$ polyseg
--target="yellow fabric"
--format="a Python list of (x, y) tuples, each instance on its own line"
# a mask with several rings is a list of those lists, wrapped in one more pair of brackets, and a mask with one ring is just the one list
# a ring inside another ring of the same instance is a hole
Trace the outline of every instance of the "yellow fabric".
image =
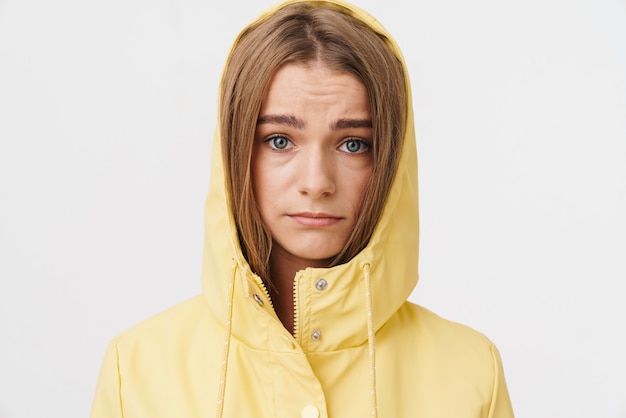
[[(328, 269), (307, 269), (297, 274), (295, 288), (296, 334), (293, 338), (276, 316), (261, 280), (252, 273), (240, 250), (233, 221), (226, 199), (219, 132), (214, 139), (211, 180), (205, 211), (205, 245), (202, 277), (203, 293), (148, 320), (115, 338), (108, 348), (102, 368), (91, 413), (91, 418), (252, 417), (370, 417), (374, 403), (379, 417), (462, 418), (508, 418), (513, 416), (497, 349), (485, 336), (464, 326), (443, 319), (423, 308), (406, 301), (418, 279), (418, 214), (417, 163), (411, 101), (399, 169), (380, 220), (368, 246), (348, 263)], [(400, 51), (385, 30), (372, 16), (340, 1), (330, 1), (341, 6), (385, 36), (393, 50), (402, 59)], [(375, 338), (375, 367), (368, 346), (368, 319)], [(329, 285), (323, 290), (317, 289), (316, 282), (323, 277)], [(375, 368), (375, 388), (371, 388), (370, 365)]]

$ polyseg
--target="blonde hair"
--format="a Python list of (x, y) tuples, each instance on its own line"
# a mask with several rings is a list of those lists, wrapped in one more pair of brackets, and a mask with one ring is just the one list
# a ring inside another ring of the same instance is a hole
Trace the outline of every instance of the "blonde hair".
[(387, 43), (387, 39), (353, 17), (343, 8), (335, 4), (320, 1), (286, 5), (265, 19), (250, 26), (242, 32), (227, 62), (221, 85), (220, 100), (220, 127), (222, 138), (222, 151), (226, 174), (226, 186), (242, 250), (252, 270), (270, 285), (269, 262), (273, 239), (263, 223), (255, 201), (251, 178), (251, 163), (254, 135), (262, 101), (268, 85), (278, 68), (288, 63), (307, 63), (318, 62), (331, 69), (355, 75), (365, 85), (371, 108), (373, 135), (373, 172), (362, 202), (361, 210), (354, 229), (345, 246), (332, 260), (328, 266), (346, 263), (367, 245), (381, 213), (397, 167), (404, 134), (406, 115), (406, 90), (402, 65)]

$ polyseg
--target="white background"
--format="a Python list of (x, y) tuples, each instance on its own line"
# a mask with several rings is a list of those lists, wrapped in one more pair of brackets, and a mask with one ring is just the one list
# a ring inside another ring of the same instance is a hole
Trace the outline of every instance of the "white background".
[[(490, 0), (420, 0), (413, 2), (361, 0), (358, 4), (378, 18), (395, 36), (406, 56), (412, 78), (420, 167), (421, 207), (421, 279), (412, 299), (448, 318), (466, 323), (488, 335), (500, 348), (517, 417), (626, 417), (626, 220), (626, 2), (622, 0), (529, 0), (513, 2)], [(108, 339), (141, 320), (199, 292), (203, 225), (203, 203), (208, 184), (210, 144), (214, 127), (219, 73), (231, 42), (241, 28), (272, 2), (264, 1), (113, 0), (88, 3), (81, 0), (0, 0), (0, 418), (88, 417), (98, 370)]]

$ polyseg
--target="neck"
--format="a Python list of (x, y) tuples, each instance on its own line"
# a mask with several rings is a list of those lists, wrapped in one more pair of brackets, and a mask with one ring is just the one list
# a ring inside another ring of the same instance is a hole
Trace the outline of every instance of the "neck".
[(270, 258), (270, 269), (271, 285), (269, 291), (276, 314), (286, 329), (293, 335), (294, 331), (294, 282), (297, 272), (308, 267), (322, 267), (327, 266), (329, 260), (307, 260), (293, 255), (274, 242)]

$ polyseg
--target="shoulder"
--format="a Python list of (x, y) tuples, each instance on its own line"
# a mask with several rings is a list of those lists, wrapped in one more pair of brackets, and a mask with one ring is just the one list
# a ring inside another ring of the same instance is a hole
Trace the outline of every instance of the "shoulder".
[(480, 332), (466, 325), (446, 319), (421, 306), (408, 302), (406, 302), (386, 326), (389, 335), (402, 335), (401, 345), (409, 352), (436, 363), (440, 361), (449, 365), (456, 364), (471, 364), (492, 365), (497, 355), (497, 350), (491, 340)]
[(113, 339), (112, 343), (121, 348), (127, 348), (158, 345), (163, 346), (171, 345), (177, 341), (185, 341), (197, 334), (199, 330), (208, 328), (214, 322), (203, 295), (198, 295), (175, 305), (153, 316), (126, 330)]
[(428, 309), (422, 306), (406, 302), (399, 312), (400, 316), (421, 334), (443, 341), (456, 340), (465, 340), (472, 343), (482, 345), (492, 345), (492, 342), (482, 333), (466, 325), (442, 317)]
[(448, 320), (421, 306), (406, 302), (379, 332), (381, 338), (376, 338), (378, 352), (377, 361), (383, 370), (394, 370), (387, 378), (387, 383), (391, 385), (396, 381), (402, 381), (404, 387), (411, 387), (418, 404), (428, 405), (438, 411), (437, 416), (457, 417), (466, 416), (473, 411), (481, 412), (471, 416), (513, 417), (498, 350), (490, 339), (480, 332), (460, 323)]
[(386, 338), (380, 338), (384, 341), (390, 357), (400, 357), (408, 374), (428, 391), (435, 393), (468, 393), (480, 387), (480, 405), (490, 403), (492, 395), (499, 381), (503, 382), (500, 360), (498, 350), (489, 338), (480, 332), (460, 323), (448, 320), (421, 306), (406, 302), (385, 327)]
[[(138, 408), (142, 411), (141, 416), (173, 416), (177, 413), (169, 410), (172, 406), (171, 399), (189, 399), (188, 390), (190, 386), (197, 388), (198, 393), (217, 393), (215, 373), (220, 370), (222, 347), (222, 339), (215, 336), (224, 335), (218, 321), (213, 317), (204, 297), (197, 296), (176, 305), (147, 319), (117, 336), (109, 344), (101, 370), (99, 390), (98, 408), (109, 411), (111, 401), (119, 405), (122, 391), (126, 402), (123, 408)], [(101, 416), (111, 416), (109, 412)], [(188, 412), (180, 416), (190, 416)]]

